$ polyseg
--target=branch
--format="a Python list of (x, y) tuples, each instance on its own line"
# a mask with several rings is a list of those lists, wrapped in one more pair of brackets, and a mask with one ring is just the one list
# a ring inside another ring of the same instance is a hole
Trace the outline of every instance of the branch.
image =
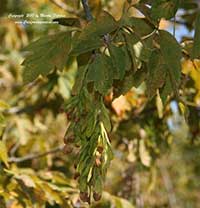
[(93, 17), (90, 10), (88, 3), (88, 0), (81, 0), (86, 16), (86, 18), (89, 22), (90, 21), (94, 18)]
[(59, 146), (43, 153), (35, 153), (27, 155), (23, 157), (11, 157), (9, 158), (9, 162), (12, 162), (19, 163), (29, 160), (31, 160), (46, 156), (50, 154), (53, 154), (63, 150), (63, 146)]

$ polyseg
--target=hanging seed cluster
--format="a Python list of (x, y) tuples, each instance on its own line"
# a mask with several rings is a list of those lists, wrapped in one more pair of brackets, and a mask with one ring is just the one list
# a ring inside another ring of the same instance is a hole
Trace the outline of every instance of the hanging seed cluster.
[(64, 139), (65, 146), (64, 147), (64, 151), (66, 154), (70, 154), (74, 148), (78, 148), (78, 156), (75, 165), (76, 172), (74, 178), (78, 180), (80, 192), (80, 198), (82, 201), (90, 203), (92, 195), (95, 202), (101, 199), (103, 184), (106, 175), (107, 169), (113, 156), (107, 132), (111, 127), (107, 109), (105, 107), (103, 102), (102, 97), (97, 97), (89, 95), (87, 89), (83, 89), (79, 94), (75, 96), (66, 104), (65, 109), (67, 116), (70, 121), (70, 124), (65, 134)]

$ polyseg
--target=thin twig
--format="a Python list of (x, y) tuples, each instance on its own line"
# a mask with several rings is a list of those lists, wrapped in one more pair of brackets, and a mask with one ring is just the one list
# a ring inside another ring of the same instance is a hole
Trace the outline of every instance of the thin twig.
[(87, 20), (90, 21), (94, 18), (93, 17), (91, 13), (90, 8), (88, 4), (88, 0), (81, 0), (85, 13), (86, 17)]
[(11, 157), (9, 158), (9, 162), (21, 163), (22, 162), (29, 160), (37, 159), (41, 157), (47, 156), (47, 155), (56, 153), (63, 150), (63, 146), (59, 146), (57, 147), (52, 149), (48, 151), (41, 153), (35, 153), (27, 155), (23, 157)]

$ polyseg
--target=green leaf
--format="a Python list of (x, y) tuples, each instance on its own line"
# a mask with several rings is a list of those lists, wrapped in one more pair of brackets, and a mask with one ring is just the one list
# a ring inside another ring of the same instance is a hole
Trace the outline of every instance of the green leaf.
[(84, 81), (88, 67), (88, 65), (84, 65), (84, 66), (79, 67), (77, 73), (75, 83), (72, 89), (72, 93), (73, 95), (77, 95), (80, 91), (84, 84)]
[(136, 56), (136, 52), (134, 46), (136, 44), (140, 41), (139, 38), (140, 37), (135, 36), (135, 35), (124, 32), (123, 34), (127, 49), (129, 56), (131, 60), (132, 66), (132, 70), (135, 71), (136, 71), (138, 67), (137, 66), (137, 60), (138, 58)]
[(135, 5), (135, 9), (136, 7), (145, 17), (148, 21), (154, 25), (158, 26), (158, 22), (152, 19), (151, 16), (151, 9), (148, 4), (150, 2), (147, 2), (140, 0), (140, 3)]
[(81, 54), (79, 56), (78, 55), (76, 59), (77, 61), (78, 67), (86, 65), (89, 63), (93, 54), (93, 53), (91, 50), (90, 52)]
[(69, 32), (62, 32), (57, 34), (53, 35), (46, 36), (34, 42), (27, 46), (24, 50), (30, 52), (22, 64), (24, 67), (23, 78), (25, 83), (31, 82), (35, 79), (40, 75), (47, 75), (51, 70), (55, 69), (62, 70), (67, 60), (68, 55), (71, 47), (71, 33)]
[(59, 91), (62, 96), (64, 99), (68, 99), (70, 98), (70, 94), (71, 88), (70, 81), (66, 78), (68, 77), (62, 76), (61, 75), (58, 79), (58, 85)]
[(156, 93), (157, 89), (162, 87), (165, 82), (166, 72), (166, 66), (164, 63), (163, 58), (158, 50), (157, 50), (153, 52), (149, 60), (148, 67), (148, 74), (146, 84), (147, 82), (147, 94), (149, 99), (151, 99)]
[(77, 40), (73, 41), (75, 42), (73, 48), (71, 52), (71, 55), (77, 55), (85, 53), (99, 48), (102, 47), (104, 43), (102, 39), (98, 37), (90, 36), (85, 36), (85, 34), (81, 34), (77, 39)]
[(75, 18), (57, 18), (52, 20), (54, 21), (52, 22), (59, 22), (57, 23), (64, 26), (68, 26), (79, 27), (81, 26), (80, 23), (79, 19)]
[(114, 69), (114, 77), (112, 78), (117, 79), (118, 79), (122, 80), (125, 74), (126, 68), (128, 64), (127, 61), (128, 63), (128, 55), (129, 54), (125, 53), (124, 48), (115, 46), (116, 45), (111, 44), (110, 46), (109, 44), (109, 50), (111, 58), (113, 63)]
[(0, 141), (0, 161), (1, 161), (8, 167), (9, 166), (8, 162), (8, 158), (7, 149), (5, 143), (2, 141)]
[(143, 41), (143, 47), (140, 54), (139, 59), (145, 62), (148, 62), (149, 59), (153, 50), (153, 43), (154, 37), (153, 35), (149, 37), (144, 40)]
[(164, 104), (166, 104), (167, 99), (168, 95), (170, 95), (173, 91), (173, 90), (170, 78), (168, 74), (167, 74), (165, 83), (163, 87), (160, 91), (160, 96), (163, 103)]
[(175, 91), (178, 89), (180, 83), (181, 77), (181, 65), (180, 61), (182, 57), (181, 50), (179, 43), (176, 40), (169, 32), (161, 30), (159, 33), (160, 47), (161, 52), (163, 57), (164, 63), (166, 64), (172, 87)]
[(94, 86), (96, 90), (102, 94), (106, 94), (111, 87), (112, 85), (112, 71), (110, 67), (109, 60), (110, 62), (109, 57), (108, 57), (104, 55), (97, 55), (94, 61), (89, 65), (88, 69), (87, 78), (87, 82), (94, 82)]
[(141, 83), (145, 80), (147, 75), (147, 71), (145, 69), (141, 68), (142, 69), (137, 70), (134, 74), (131, 72), (125, 76), (124, 80), (117, 82), (117, 87), (115, 87), (114, 92), (114, 97), (118, 97), (123, 94), (124, 95), (133, 87), (139, 87)]
[(91, 137), (94, 132), (96, 126), (97, 118), (96, 120), (97, 115), (96, 112), (90, 111), (92, 112), (88, 115), (87, 120), (87, 126), (85, 132), (85, 134), (88, 138)]
[(95, 180), (94, 188), (95, 192), (100, 193), (102, 193), (103, 187), (103, 181), (100, 175), (96, 177)]
[(195, 31), (194, 42), (192, 52), (192, 59), (198, 58), (196, 59), (200, 58), (200, 12), (199, 12), (196, 19), (195, 26)]
[(75, 42), (74, 40), (74, 45), (71, 53), (74, 55), (78, 55), (95, 49), (100, 48), (104, 43), (103, 39), (103, 35), (105, 35), (112, 32), (117, 29), (118, 25), (114, 18), (108, 13), (107, 12), (103, 12), (99, 17), (98, 19), (95, 19), (90, 22), (83, 30), (79, 36), (78, 38), (77, 36)]
[(98, 168), (94, 168), (93, 173), (93, 182), (92, 180), (93, 184), (93, 187), (95, 192), (98, 193), (102, 193), (103, 185), (103, 179), (101, 175), (100, 170)]
[(103, 123), (105, 127), (105, 128), (109, 133), (111, 130), (111, 122), (109, 116), (109, 112), (106, 108), (102, 100), (101, 105), (101, 114), (99, 115), (100, 119)]
[(149, 22), (146, 18), (127, 17), (126, 18), (126, 14), (121, 21), (122, 21), (122, 26), (126, 26), (131, 27), (136, 34), (140, 36), (145, 36), (153, 32), (154, 28), (154, 25)]
[(169, 33), (165, 31), (160, 31), (159, 42), (160, 40), (160, 52), (159, 50), (153, 51), (149, 59), (148, 66), (148, 74), (146, 83), (147, 85), (147, 94), (149, 99), (151, 99), (156, 93), (157, 89), (160, 89), (160, 95), (163, 102), (164, 103), (166, 102), (167, 96), (171, 94), (174, 90), (174, 92), (177, 96), (181, 77), (181, 65), (180, 61), (182, 56), (181, 55), (181, 50), (180, 46), (174, 37)]
[(180, 0), (154, 0), (152, 4), (151, 11), (151, 15), (153, 20), (157, 20), (162, 18), (169, 19), (170, 19), (175, 16), (177, 10), (179, 5)]
[(102, 37), (102, 36), (112, 32), (117, 29), (118, 25), (117, 21), (113, 18), (113, 16), (108, 13), (109, 12), (103, 11), (101, 15), (97, 18), (99, 19), (95, 19), (89, 23), (85, 29), (83, 31), (84, 34), (87, 34), (87, 36), (91, 36), (92, 35)]
[(88, 189), (87, 184), (87, 176), (83, 176), (85, 177), (80, 177), (79, 180), (79, 186), (80, 192), (87, 192)]
[(146, 40), (142, 40), (136, 35), (132, 34), (124, 33), (125, 40), (129, 54), (130, 55), (134, 71), (135, 69), (135, 72), (140, 65), (141, 65), (141, 61), (144, 62), (148, 62), (148, 60), (150, 56), (153, 49), (153, 35), (147, 38), (144, 39)]

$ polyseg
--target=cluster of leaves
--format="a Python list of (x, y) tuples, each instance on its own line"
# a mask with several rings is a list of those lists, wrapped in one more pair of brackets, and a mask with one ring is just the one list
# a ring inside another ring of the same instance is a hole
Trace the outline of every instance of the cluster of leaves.
[[(177, 0), (168, 1), (154, 1), (150, 7), (145, 4), (146, 2), (142, 1), (137, 4), (125, 4), (123, 14), (120, 20), (116, 21), (109, 13), (105, 12), (84, 26), (80, 31), (75, 29), (80, 26), (79, 20), (74, 18), (63, 18), (55, 20), (61, 24), (72, 28), (77, 32), (62, 32), (55, 35), (44, 37), (34, 42), (23, 50), (29, 51), (29, 54), (23, 63), (25, 67), (23, 76), (26, 83), (32, 81), (40, 75), (46, 75), (56, 68), (58, 70), (63, 69), (66, 59), (70, 57), (77, 57), (78, 71), (75, 83), (72, 91), (73, 97), (66, 106), (67, 113), (71, 118), (71, 122), (65, 136), (65, 152), (71, 152), (71, 147), (68, 143), (73, 143), (80, 148), (77, 164), (77, 172), (80, 176), (79, 181), (81, 193), (81, 198), (85, 201), (89, 201), (91, 191), (94, 191), (94, 199), (99, 199), (102, 191), (102, 183), (105, 177), (106, 171), (112, 157), (108, 135), (107, 133), (111, 131), (111, 127), (108, 114), (103, 103), (103, 96), (107, 95), (113, 91), (115, 97), (125, 93), (134, 86), (136, 86), (145, 80), (147, 88), (146, 92), (149, 99), (152, 99), (156, 94), (158, 90), (161, 98), (165, 105), (167, 97), (173, 93), (178, 100), (180, 95), (178, 91), (181, 80), (181, 62), (182, 54), (181, 47), (172, 34), (163, 30), (159, 30), (159, 23), (161, 18), (170, 19), (175, 15), (177, 10), (180, 6), (181, 2)], [(199, 15), (196, 22), (197, 27), (192, 52), (188, 57), (195, 58), (199, 58)], [(146, 17), (142, 18), (133, 17), (128, 15), (128, 10), (132, 7), (136, 8)], [(139, 83), (136, 77), (139, 77)]]
[(55, 203), (60, 205), (60, 207), (71, 207), (73, 202), (78, 196), (78, 192), (76, 188), (75, 189), (75, 184), (73, 180), (68, 180), (63, 173), (57, 171), (45, 172), (41, 171), (36, 173), (33, 169), (18, 168), (15, 166), (13, 166), (3, 174), (2, 174), (0, 178), (1, 184), (0, 189), (1, 197), (0, 199), (2, 208), (7, 207), (8, 202), (13, 201), (12, 207), (16, 207), (20, 204), (24, 207), (30, 207), (35, 206), (40, 207), (44, 207), (48, 204), (53, 206)]

